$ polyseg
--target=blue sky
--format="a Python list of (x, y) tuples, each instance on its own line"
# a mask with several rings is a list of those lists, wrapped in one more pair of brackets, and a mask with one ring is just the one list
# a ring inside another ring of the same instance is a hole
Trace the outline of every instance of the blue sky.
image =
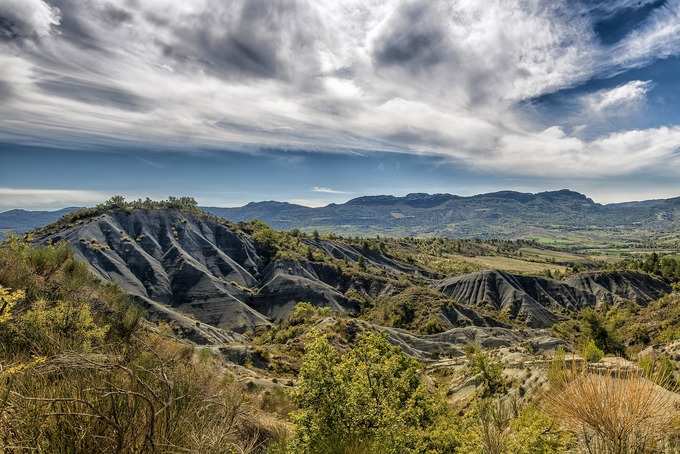
[(193, 195), (204, 205), (231, 206), (259, 200), (283, 200), (315, 206), (369, 194), (405, 194), (411, 192), (447, 192), (465, 195), (504, 189), (535, 191), (568, 188), (580, 191), (601, 202), (680, 196), (680, 0), (491, 0), (487, 2), (436, 0), (196, 0), (190, 3), (167, 0), (1, 0), (0, 5), (0, 210), (15, 208), (47, 209), (95, 203), (115, 193), (131, 197)]

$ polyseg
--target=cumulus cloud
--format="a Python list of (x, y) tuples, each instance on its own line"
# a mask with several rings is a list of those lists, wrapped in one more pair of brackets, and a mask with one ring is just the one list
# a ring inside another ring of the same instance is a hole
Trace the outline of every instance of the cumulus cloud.
[(560, 176), (581, 178), (586, 177), (608, 177), (650, 170), (660, 173), (673, 174), (680, 172), (680, 127), (665, 127), (642, 130), (632, 130), (614, 133), (592, 140), (584, 140), (568, 135), (559, 127), (553, 127), (531, 134), (508, 134), (502, 137), (492, 159), (470, 162), (474, 166), (521, 175), (556, 177)]
[[(0, 9), (0, 139), (85, 146), (126, 142), (156, 144), (166, 147), (213, 147), (222, 149), (260, 146), (329, 151), (384, 151), (437, 154), (484, 169), (533, 174), (548, 166), (550, 172), (572, 175), (601, 164), (610, 175), (640, 170), (633, 160), (647, 158), (647, 165), (674, 158), (673, 144), (679, 137), (676, 128), (610, 132), (587, 140), (558, 123), (547, 129), (526, 118), (517, 105), (596, 77), (610, 75), (680, 51), (680, 0), (670, 0), (634, 31), (613, 46), (603, 46), (595, 35), (592, 15), (606, 16), (649, 3), (629, 0), (608, 1), (606, 9), (590, 7), (591, 3), (562, 0), (490, 0), (485, 2), (436, 0), (198, 0), (186, 2), (171, 0), (3, 0)], [(583, 101), (593, 112), (617, 112), (643, 101), (652, 84), (647, 81), (633, 81), (611, 90), (594, 93)], [(16, 50), (16, 37), (37, 38), (32, 46)]]

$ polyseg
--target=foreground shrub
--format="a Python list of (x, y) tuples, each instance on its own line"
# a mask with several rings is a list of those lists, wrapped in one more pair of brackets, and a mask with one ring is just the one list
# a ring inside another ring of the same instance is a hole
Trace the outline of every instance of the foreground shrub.
[(569, 434), (564, 431), (560, 430), (553, 419), (533, 405), (522, 407), (510, 397), (500, 399), (483, 399), (477, 402), (464, 419), (464, 429), (461, 434), (461, 445), (459, 452), (469, 454), (554, 454), (566, 452), (570, 446), (571, 438)]
[(299, 382), (293, 397), (301, 410), (294, 416), (297, 428), (289, 447), (291, 453), (355, 453), (453, 452), (457, 443), (455, 427), (445, 424), (446, 408), (442, 399), (428, 389), (421, 377), (418, 362), (407, 356), (398, 348), (390, 344), (382, 335), (372, 333), (361, 336), (355, 347), (344, 354), (337, 353), (324, 337), (320, 337), (309, 345), (299, 377)]
[(640, 374), (620, 372), (604, 375), (575, 370), (565, 376), (565, 381), (556, 389), (546, 394), (547, 406), (551, 414), (567, 428), (577, 435), (581, 448), (587, 452), (608, 454), (660, 452), (675, 452), (670, 449), (674, 439), (677, 435), (672, 427), (678, 416), (677, 404), (679, 396), (662, 388)]
[(468, 370), (471, 375), (479, 376), (480, 382), (480, 388), (479, 393), (481, 397), (488, 397), (505, 392), (507, 388), (507, 384), (502, 375), (503, 367), (501, 363), (493, 358), (478, 345), (471, 344), (466, 347), (466, 355), (468, 362)]

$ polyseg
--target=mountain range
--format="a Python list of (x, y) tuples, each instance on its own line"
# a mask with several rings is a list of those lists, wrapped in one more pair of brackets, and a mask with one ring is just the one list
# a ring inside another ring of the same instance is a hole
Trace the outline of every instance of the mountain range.
[(234, 221), (260, 219), (273, 227), (282, 229), (305, 228), (350, 233), (408, 235), (434, 235), (454, 237), (522, 237), (541, 229), (551, 228), (565, 230), (596, 228), (642, 228), (664, 231), (680, 226), (680, 197), (669, 199), (607, 204), (596, 203), (585, 195), (568, 190), (533, 193), (504, 191), (465, 197), (448, 194), (413, 193), (402, 197), (380, 195), (359, 197), (342, 204), (331, 204), (324, 207), (313, 208), (282, 202), (258, 202), (235, 208), (205, 207), (207, 211)]
[[(278, 201), (252, 202), (236, 208), (202, 207), (205, 211), (235, 222), (258, 219), (277, 229), (295, 229), (329, 231), (345, 234), (380, 234), (397, 236), (420, 235), (432, 235), (465, 238), (520, 238), (539, 235), (547, 231), (567, 232), (581, 230), (617, 230), (630, 231), (642, 229), (659, 232), (670, 231), (680, 227), (680, 197), (665, 199), (607, 204), (598, 204), (582, 193), (566, 190), (532, 193), (504, 191), (466, 197), (449, 194), (412, 193), (402, 197), (387, 195), (357, 197), (344, 203), (315, 208)], [(14, 231), (24, 232), (56, 220), (75, 207), (50, 212), (15, 210), (0, 213), (0, 232)]]

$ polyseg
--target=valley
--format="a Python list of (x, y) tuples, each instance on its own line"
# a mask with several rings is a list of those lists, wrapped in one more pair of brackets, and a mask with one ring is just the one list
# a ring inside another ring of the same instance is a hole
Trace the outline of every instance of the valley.
[[(172, 198), (166, 201), (131, 201), (116, 197), (97, 207), (73, 211), (55, 222), (30, 231), (23, 239), (12, 235), (4, 244), (5, 254), (30, 248), (32, 273), (45, 273), (40, 254), (64, 254), (97, 282), (112, 285), (131, 300), (127, 305), (140, 311), (141, 336), (162, 336), (191, 350), (196, 358), (206, 356), (235, 381), (277, 428), (263, 446), (290, 437), (291, 417), (306, 408), (303, 400), (293, 397), (310, 385), (310, 366), (325, 355), (347, 355), (334, 361), (341, 362), (376, 349), (383, 351), (374, 361), (397, 355), (420, 371), (417, 375), (443, 394), (446, 407), (467, 417), (455, 424), (471, 425), (468, 430), (482, 430), (482, 404), (517, 405), (516, 419), (528, 411), (540, 411), (536, 418), (551, 418), (549, 408), (535, 405), (557, 386), (555, 367), (567, 374), (570, 366), (606, 374), (643, 368), (649, 356), (670, 363), (663, 380), (678, 380), (677, 362), (680, 357), (679, 300), (680, 260), (653, 248), (656, 259), (644, 251), (609, 256), (531, 239), (479, 239), (438, 237), (345, 236), (306, 229), (276, 230), (258, 220), (232, 222), (201, 209), (191, 198)], [(12, 256), (8, 254), (0, 280), (2, 287), (18, 288), (19, 275), (10, 273)], [(537, 435), (540, 444), (553, 437), (568, 437), (555, 446), (569, 447), (568, 431)], [(472, 432), (453, 436), (461, 450)], [(62, 270), (39, 278), (48, 282), (69, 271)], [(450, 452), (441, 445), (431, 452)], [(483, 440), (469, 442), (482, 447)], [(675, 436), (669, 429), (663, 437)]]

